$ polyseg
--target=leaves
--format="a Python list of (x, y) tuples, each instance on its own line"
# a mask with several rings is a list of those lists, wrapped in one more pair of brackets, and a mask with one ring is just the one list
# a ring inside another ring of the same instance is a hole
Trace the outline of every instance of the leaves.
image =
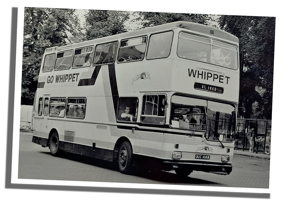
[(121, 33), (128, 31), (125, 28), (124, 24), (129, 18), (129, 12), (118, 11), (96, 10), (89, 10), (87, 14), (85, 15), (86, 21), (86, 36), (88, 40), (104, 37)]
[(43, 8), (36, 8), (26, 7), (24, 14), (24, 29), (23, 52), (22, 84), (22, 93), (21, 104), (33, 104), (34, 94), (36, 90), (39, 71), (41, 66), (42, 56), (45, 49), (49, 47), (56, 46), (64, 45), (70, 42), (69, 35), (79, 38), (76, 40), (82, 40), (83, 36), (79, 21), (76, 15), (74, 14), (75, 10), (73, 9), (65, 9)]
[(209, 15), (205, 14), (195, 14), (175, 13), (170, 13), (152, 12), (137, 12), (138, 16), (140, 16), (136, 19), (142, 21), (141, 24), (143, 27), (147, 27), (159, 25), (166, 23), (169, 23), (177, 21), (183, 21), (194, 22), (207, 25), (209, 21), (211, 18)]
[[(241, 73), (240, 95), (239, 99), (240, 105), (246, 108), (245, 117), (247, 118), (254, 117), (271, 119), (272, 103), (273, 78), (274, 56), (275, 28), (275, 18), (271, 17), (240, 16), (239, 16), (221, 16), (218, 21), (220, 28), (238, 37), (240, 41), (240, 52), (244, 55), (243, 61), (246, 71)], [(253, 114), (252, 105), (254, 102), (258, 102), (259, 108), (261, 111), (259, 115)], [(257, 92), (255, 88), (261, 88), (266, 91), (263, 93)]]

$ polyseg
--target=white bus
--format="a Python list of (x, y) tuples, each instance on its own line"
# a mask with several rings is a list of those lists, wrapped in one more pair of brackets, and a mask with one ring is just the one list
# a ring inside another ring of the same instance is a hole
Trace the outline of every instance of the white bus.
[(46, 48), (42, 61), (35, 98), (33, 123), (34, 129), (32, 142), (36, 143), (49, 148), (52, 155), (57, 155), (60, 151), (73, 153), (114, 162), (118, 164), (119, 171), (123, 173), (129, 173), (135, 166), (152, 168), (168, 171), (174, 170), (179, 176), (187, 176), (193, 171), (201, 171), (227, 175), (232, 171), (232, 163), (234, 144), (232, 139), (236, 129), (236, 115), (238, 106), (239, 86), (239, 53), (238, 38), (226, 32), (207, 26), (194, 23), (180, 21), (144, 29), (59, 47)]

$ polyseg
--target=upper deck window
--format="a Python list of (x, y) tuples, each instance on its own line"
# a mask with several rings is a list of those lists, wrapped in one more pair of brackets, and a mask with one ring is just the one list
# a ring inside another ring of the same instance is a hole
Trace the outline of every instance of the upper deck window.
[(80, 48), (75, 50), (74, 63), (74, 67), (89, 67), (92, 63), (92, 57), (93, 47), (91, 46), (86, 47)]
[(51, 72), (53, 70), (55, 62), (55, 58), (56, 58), (55, 54), (49, 54), (45, 56), (44, 61), (43, 68), (43, 72)]
[(72, 64), (73, 56), (73, 50), (68, 50), (66, 51), (57, 53), (57, 58), (54, 70), (66, 70), (70, 68)]
[(97, 45), (95, 49), (94, 56), (94, 64), (101, 64), (112, 63), (115, 61), (118, 44), (118, 42), (110, 42), (112, 43), (101, 44)]
[(238, 50), (237, 46), (216, 40), (195, 35), (184, 33), (183, 32), (179, 34), (178, 51), (178, 56), (181, 58), (213, 64), (232, 69), (237, 69), (237, 56)]
[(219, 42), (214, 40), (212, 46), (211, 59), (211, 63), (214, 64), (226, 67), (233, 69), (237, 69), (237, 48), (236, 46), (225, 43)]
[(139, 37), (130, 39), (122, 40), (120, 44), (120, 47), (118, 55), (118, 61), (121, 62), (127, 62), (140, 61), (144, 59), (146, 49), (146, 45), (147, 37), (145, 36), (141, 37)]
[(151, 35), (148, 49), (147, 58), (148, 59), (154, 59), (165, 58), (169, 56), (171, 48), (173, 33), (174, 32), (170, 31), (168, 32), (153, 34)]

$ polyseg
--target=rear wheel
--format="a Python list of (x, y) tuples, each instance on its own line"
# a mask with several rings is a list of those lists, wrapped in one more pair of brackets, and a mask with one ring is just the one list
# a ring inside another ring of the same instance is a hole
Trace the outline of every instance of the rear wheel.
[(187, 169), (175, 169), (175, 173), (176, 172), (178, 176), (182, 177), (186, 177), (191, 174), (193, 170)]
[(49, 146), (50, 152), (53, 156), (57, 156), (59, 153), (60, 152), (59, 147), (59, 137), (57, 133), (58, 132), (54, 132), (50, 137), (49, 142)]
[(118, 163), (119, 171), (123, 173), (129, 173), (132, 167), (132, 151), (130, 143), (126, 141), (124, 141), (121, 145), (119, 149), (118, 156)]

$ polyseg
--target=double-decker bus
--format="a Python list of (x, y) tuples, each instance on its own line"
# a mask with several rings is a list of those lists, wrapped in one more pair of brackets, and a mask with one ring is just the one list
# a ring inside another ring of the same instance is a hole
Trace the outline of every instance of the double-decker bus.
[(238, 106), (239, 84), (239, 53), (238, 38), (219, 29), (199, 24), (180, 21), (134, 31), (64, 46), (47, 48), (43, 57), (35, 96), (33, 124), (34, 130), (32, 142), (49, 148), (52, 155), (57, 155), (60, 151), (78, 154), (117, 163), (119, 171), (123, 173), (129, 173), (135, 166), (152, 168), (168, 171), (174, 170), (179, 176), (187, 176), (193, 171), (201, 171), (219, 174), (228, 175), (232, 170), (232, 162), (234, 146), (233, 139), (236, 128), (236, 115)]

